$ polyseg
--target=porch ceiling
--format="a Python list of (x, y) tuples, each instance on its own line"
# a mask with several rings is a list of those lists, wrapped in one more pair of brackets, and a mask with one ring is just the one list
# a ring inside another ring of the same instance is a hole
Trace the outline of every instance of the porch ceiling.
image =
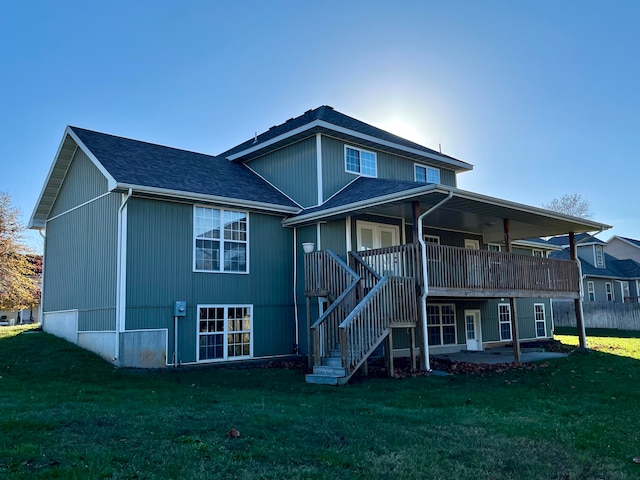
[(445, 199), (451, 194), (451, 198), (424, 218), (424, 225), (482, 235), (485, 242), (502, 242), (504, 238), (503, 219), (509, 219), (512, 240), (566, 234), (570, 232), (578, 233), (600, 231), (612, 226), (590, 220), (564, 215), (556, 212), (486, 196), (454, 188), (449, 188), (438, 185), (425, 185), (425, 186), (369, 199), (365, 201), (349, 203), (325, 209), (318, 209), (308, 214), (303, 214), (284, 221), (285, 225), (299, 225), (366, 213), (405, 218), (408, 222), (412, 223), (412, 202), (416, 201), (420, 203), (420, 214)]

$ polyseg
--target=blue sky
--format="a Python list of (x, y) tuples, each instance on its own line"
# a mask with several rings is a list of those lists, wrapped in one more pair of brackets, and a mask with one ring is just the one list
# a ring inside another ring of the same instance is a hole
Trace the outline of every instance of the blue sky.
[[(214, 155), (311, 108), (327, 104), (344, 113), (393, 132), (473, 164), (475, 169), (459, 176), (459, 188), (536, 206), (567, 193), (579, 193), (590, 202), (594, 219), (616, 227), (600, 235), (605, 240), (614, 234), (640, 238), (637, 192), (640, 174), (636, 144), (640, 135), (640, 1), (408, 1), (400, 2), (356, 1), (121, 1), (95, 2), (3, 0), (0, 7), (0, 191), (7, 191), (28, 222), (67, 124)], [(38, 247), (37, 233), (29, 241)]]

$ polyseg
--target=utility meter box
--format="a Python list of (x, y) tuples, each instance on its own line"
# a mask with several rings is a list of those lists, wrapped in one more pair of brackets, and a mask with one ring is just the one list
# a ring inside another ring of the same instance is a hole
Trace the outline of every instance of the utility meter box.
[(186, 301), (176, 301), (174, 307), (174, 316), (177, 317), (185, 317), (186, 315)]

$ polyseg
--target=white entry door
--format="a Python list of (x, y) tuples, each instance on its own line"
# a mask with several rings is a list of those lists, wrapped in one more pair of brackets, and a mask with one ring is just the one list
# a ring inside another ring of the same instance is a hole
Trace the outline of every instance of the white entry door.
[(465, 310), (464, 314), (465, 318), (465, 325), (467, 349), (471, 351), (480, 351), (484, 348), (482, 346), (481, 323), (481, 319), (480, 310)]
[(399, 245), (399, 230), (398, 226), (374, 223), (371, 222), (357, 221), (357, 251), (368, 250)]

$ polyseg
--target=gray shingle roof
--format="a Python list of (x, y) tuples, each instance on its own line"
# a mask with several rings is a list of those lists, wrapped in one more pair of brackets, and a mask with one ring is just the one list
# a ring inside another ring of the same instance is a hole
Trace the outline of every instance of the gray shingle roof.
[(285, 123), (272, 127), (265, 132), (238, 145), (220, 154), (221, 157), (228, 157), (268, 141), (299, 128), (316, 120), (321, 120), (331, 124), (386, 141), (434, 155), (447, 158), (467, 165), (472, 168), (470, 164), (441, 153), (408, 140), (339, 112), (326, 105), (305, 112), (303, 115), (289, 119)]
[[(598, 268), (588, 262), (584, 259), (580, 258), (581, 266), (583, 275), (590, 276), (603, 277), (619, 279), (635, 279), (640, 278), (640, 264), (631, 259), (620, 260), (610, 255), (605, 253), (605, 264), (606, 268)], [(565, 250), (553, 252), (549, 254), (549, 258), (566, 259), (570, 259), (570, 253), (568, 249), (563, 249)]]
[[(595, 243), (604, 245), (606, 243), (599, 239), (587, 233), (581, 233), (575, 235), (575, 240), (576, 244), (580, 244)], [(569, 245), (569, 235), (563, 235), (552, 237), (546, 240), (547, 243), (554, 245), (560, 246), (564, 246)]]
[(118, 183), (207, 195), (292, 207), (297, 207), (296, 204), (241, 164), (232, 163), (223, 158), (168, 147), (106, 134), (75, 127), (69, 127)]

